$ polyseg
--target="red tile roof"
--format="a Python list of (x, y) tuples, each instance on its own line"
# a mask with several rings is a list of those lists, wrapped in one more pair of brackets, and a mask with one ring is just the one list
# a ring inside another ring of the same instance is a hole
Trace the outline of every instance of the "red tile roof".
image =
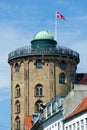
[(68, 119), (81, 112), (87, 110), (87, 96), (86, 96), (81, 103), (82, 104), (79, 104), (77, 108), (67, 117), (66, 118), (65, 120)]
[(87, 85), (87, 73), (79, 73), (76, 75), (76, 79), (78, 85), (79, 84)]
[(26, 130), (30, 130), (32, 126), (32, 116), (25, 116), (25, 122)]

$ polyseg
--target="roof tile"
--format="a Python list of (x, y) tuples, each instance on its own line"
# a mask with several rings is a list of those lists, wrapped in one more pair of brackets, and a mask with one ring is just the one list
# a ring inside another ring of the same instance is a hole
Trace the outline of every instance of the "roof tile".
[(68, 119), (81, 112), (87, 110), (87, 96), (86, 96), (81, 103), (82, 104), (79, 104), (77, 108), (68, 116), (67, 116), (65, 120)]

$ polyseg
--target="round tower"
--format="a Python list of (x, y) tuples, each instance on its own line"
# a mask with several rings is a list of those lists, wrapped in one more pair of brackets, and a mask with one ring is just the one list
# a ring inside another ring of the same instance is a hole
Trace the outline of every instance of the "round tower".
[[(33, 114), (33, 112), (39, 112), (40, 106), (40, 104), (49, 102), (51, 100), (56, 97), (56, 95), (62, 94), (66, 94), (73, 88), (74, 80), (76, 72), (77, 65), (79, 62), (79, 54), (71, 49), (59, 46), (57, 46), (57, 42), (55, 41), (53, 36), (47, 31), (40, 31), (34, 35), (33, 39), (31, 42), (31, 46), (21, 47), (10, 53), (9, 52), (8, 59), (8, 63), (10, 64), (11, 68), (11, 108), (12, 126), (12, 130), (14, 130), (18, 127), (20, 127), (20, 129), (24, 129), (24, 117)], [(20, 120), (19, 126), (16, 125)]]

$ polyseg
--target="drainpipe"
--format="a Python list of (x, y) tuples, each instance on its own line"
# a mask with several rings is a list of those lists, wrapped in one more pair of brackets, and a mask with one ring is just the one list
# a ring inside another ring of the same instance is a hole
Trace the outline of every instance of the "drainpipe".
[(56, 63), (54, 59), (54, 99), (56, 96)]

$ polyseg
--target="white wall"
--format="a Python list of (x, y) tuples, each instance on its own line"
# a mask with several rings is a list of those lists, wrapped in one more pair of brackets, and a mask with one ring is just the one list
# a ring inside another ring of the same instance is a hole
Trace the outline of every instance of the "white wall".
[[(74, 119), (73, 117), (72, 119), (67, 121), (67, 122), (64, 123), (64, 130), (75, 130), (73, 128), (73, 123), (75, 126), (76, 130), (87, 130), (87, 112), (83, 114), (78, 116), (77, 118), (76, 115)], [(83, 121), (83, 125), (84, 129), (82, 129), (82, 125), (81, 121)], [(77, 129), (78, 124), (79, 122), (79, 129)], [(72, 128), (70, 128), (71, 125)], [(67, 126), (67, 129), (66, 128)]]
[(74, 111), (77, 107), (87, 95), (87, 85), (75, 85), (74, 88), (75, 86), (74, 90), (71, 91), (64, 100), (63, 104), (64, 110), (64, 118), (65, 118)]

